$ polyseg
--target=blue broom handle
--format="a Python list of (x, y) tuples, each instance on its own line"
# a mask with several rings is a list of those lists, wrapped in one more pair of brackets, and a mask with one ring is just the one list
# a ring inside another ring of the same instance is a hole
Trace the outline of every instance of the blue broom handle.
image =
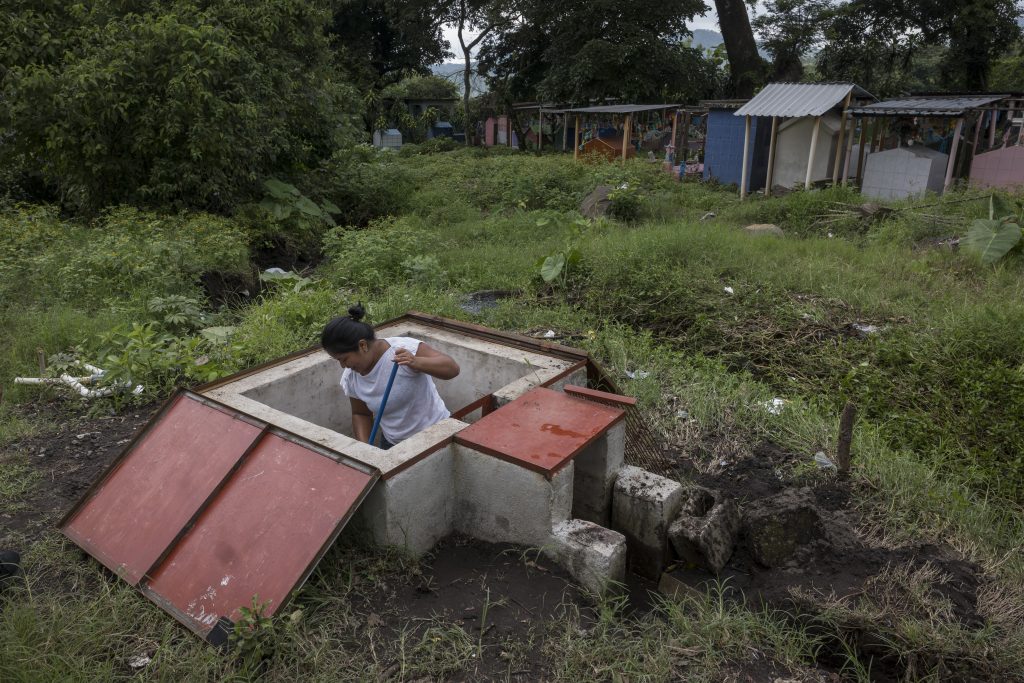
[(399, 367), (397, 363), (394, 363), (382, 399), (379, 409), (375, 417), (368, 443), (372, 446), (375, 442), (382, 415), (384, 411)]

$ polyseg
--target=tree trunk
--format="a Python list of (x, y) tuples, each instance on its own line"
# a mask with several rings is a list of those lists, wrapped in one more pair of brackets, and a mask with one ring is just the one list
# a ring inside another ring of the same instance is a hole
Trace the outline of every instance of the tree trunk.
[(759, 55), (747, 12), (746, 6), (743, 0), (715, 0), (719, 23), (729, 61), (733, 93), (737, 97), (752, 97), (756, 86), (760, 84), (764, 66), (763, 61)]

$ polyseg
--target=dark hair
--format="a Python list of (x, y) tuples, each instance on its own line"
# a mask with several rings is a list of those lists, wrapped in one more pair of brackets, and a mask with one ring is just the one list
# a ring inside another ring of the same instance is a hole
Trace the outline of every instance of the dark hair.
[(328, 353), (337, 354), (355, 351), (358, 347), (359, 341), (364, 340), (371, 341), (375, 339), (375, 334), (372, 326), (361, 321), (366, 312), (361, 302), (348, 309), (348, 316), (341, 316), (334, 318), (327, 323), (321, 335), (321, 345)]

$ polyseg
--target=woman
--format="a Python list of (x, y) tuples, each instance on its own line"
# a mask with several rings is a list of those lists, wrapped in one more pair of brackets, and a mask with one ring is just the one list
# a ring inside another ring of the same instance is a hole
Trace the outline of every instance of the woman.
[(383, 434), (381, 448), (387, 449), (451, 415), (438, 393), (431, 377), (446, 380), (456, 377), (461, 369), (451, 357), (416, 339), (405, 337), (376, 338), (372, 326), (361, 321), (366, 312), (361, 304), (349, 308), (349, 315), (332, 319), (324, 328), (321, 339), (323, 349), (344, 368), (341, 379), (342, 390), (350, 399), (354, 437), (365, 442), (369, 440), (374, 415), (378, 412), (394, 363), (398, 365), (398, 370), (380, 422), (380, 428)]

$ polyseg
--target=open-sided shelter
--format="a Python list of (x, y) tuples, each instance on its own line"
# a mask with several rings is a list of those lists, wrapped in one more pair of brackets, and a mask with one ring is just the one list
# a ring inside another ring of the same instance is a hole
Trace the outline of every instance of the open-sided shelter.
[(1013, 186), (1015, 176), (1024, 184), (1024, 154), (1018, 155), (1019, 164), (1013, 164), (1013, 147), (1021, 144), (1021, 125), (1014, 120), (1014, 112), (1020, 114), (1024, 108), (1024, 98), (1005, 94), (981, 93), (957, 94), (915, 94), (850, 109), (853, 126), (860, 129), (861, 146), (870, 148), (863, 174), (862, 191), (869, 196), (892, 198), (918, 196), (926, 191), (942, 192), (948, 189), (956, 178), (971, 177), (973, 183), (982, 186)]
[[(635, 155), (637, 144), (651, 143), (655, 132), (659, 133), (658, 138), (669, 139), (672, 114), (679, 104), (652, 104), (648, 105), (626, 104), (617, 104), (576, 108), (568, 108), (563, 111), (575, 115), (574, 148), (574, 159), (578, 159), (581, 150), (586, 152), (581, 143), (584, 128), (589, 124), (590, 137), (585, 143), (596, 138), (615, 140), (610, 144), (619, 145), (619, 156), (623, 161), (629, 157), (631, 146)], [(605, 143), (600, 148), (601, 152), (609, 143)], [(657, 144), (648, 144), (648, 148), (653, 148)]]
[(755, 119), (762, 119), (757, 125), (770, 125), (767, 166), (764, 185), (768, 194), (774, 184), (789, 187), (802, 182), (807, 189), (816, 181), (831, 178), (834, 183), (838, 181), (843, 162), (844, 143), (846, 138), (846, 111), (852, 106), (876, 99), (857, 84), (850, 83), (773, 83), (768, 85), (753, 98), (733, 113), (744, 120), (744, 149), (740, 187), (741, 199), (748, 193), (751, 158), (754, 147)]

